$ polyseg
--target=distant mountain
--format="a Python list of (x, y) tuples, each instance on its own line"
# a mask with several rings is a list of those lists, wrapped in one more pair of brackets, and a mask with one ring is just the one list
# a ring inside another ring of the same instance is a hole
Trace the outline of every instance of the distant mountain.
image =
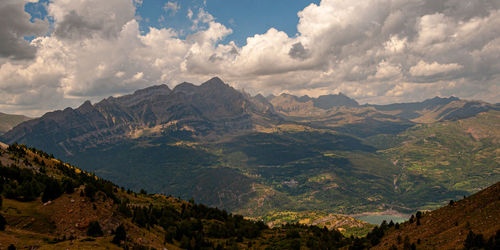
[(335, 107), (343, 106), (344, 107), (356, 107), (360, 105), (354, 100), (355, 99), (350, 98), (345, 95), (341, 93), (340, 93), (336, 95), (322, 95), (317, 98), (313, 98), (314, 106), (317, 107), (324, 109), (329, 109)]
[(275, 110), (285, 115), (296, 117), (306, 117), (310, 118), (320, 116), (324, 118), (336, 113), (347, 114), (374, 114), (374, 111), (380, 113), (378, 116), (382, 115), (388, 117), (410, 120), (417, 123), (429, 123), (439, 121), (464, 119), (489, 110), (500, 110), (500, 106), (483, 102), (462, 100), (456, 97), (450, 97), (446, 98), (436, 97), (419, 102), (405, 103), (399, 103), (384, 105), (375, 105), (371, 104), (359, 105), (355, 100), (340, 93), (337, 95), (325, 95), (314, 98), (307, 96), (298, 97), (290, 94), (282, 94), (278, 96), (271, 95), (266, 99), (274, 106)]
[(414, 121), (416, 122), (427, 123), (438, 121), (455, 120), (471, 117), (479, 113), (488, 111), (489, 110), (500, 110), (500, 106), (478, 101), (468, 101), (453, 97), (446, 98), (434, 97), (434, 98), (426, 100), (422, 102), (404, 103), (400, 103), (384, 105), (362, 105), (366, 107), (373, 107), (377, 110), (383, 112), (388, 112), (396, 116)]
[(231, 87), (225, 84), (218, 78), (214, 78), (198, 86), (188, 83), (181, 83), (172, 90), (165, 85), (156, 86), (137, 91), (133, 94), (116, 98), (110, 97), (94, 105), (87, 101), (76, 109), (67, 108), (62, 111), (50, 112), (38, 118), (19, 125), (0, 138), (9, 144), (17, 141), (21, 143), (28, 143), (48, 151), (60, 154), (70, 155), (79, 150), (128, 138), (135, 138), (147, 134), (160, 134), (167, 130), (174, 130), (178, 132), (176, 136), (193, 136), (209, 138), (253, 129), (256, 125), (265, 126), (280, 119), (268, 107), (254, 104), (251, 100)]
[(14, 115), (2, 113), (0, 113), (0, 135), (3, 134), (14, 127), (14, 126), (18, 125), (18, 124), (31, 119), (31, 118), (21, 115)]
[(337, 107), (357, 107), (360, 105), (353, 99), (348, 97), (341, 93), (335, 95), (323, 95), (316, 98), (312, 98), (308, 96), (304, 96), (298, 97), (293, 95), (287, 94), (282, 94), (279, 96), (275, 96), (271, 95), (267, 98), (269, 102), (273, 104), (273, 105), (277, 111), (281, 111), (285, 113), (290, 115), (299, 114), (305, 115), (310, 114), (321, 113), (321, 110), (326, 110)]

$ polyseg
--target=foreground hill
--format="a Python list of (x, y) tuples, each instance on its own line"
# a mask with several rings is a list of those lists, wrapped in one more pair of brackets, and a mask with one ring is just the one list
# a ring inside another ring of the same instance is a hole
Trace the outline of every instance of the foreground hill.
[[(476, 249), (486, 248), (487, 249), (499, 249), (500, 245), (500, 182), (475, 194), (456, 202), (452, 201), (446, 206), (430, 212), (425, 212), (421, 214), (420, 218), (413, 219), (400, 225), (398, 229), (391, 228), (382, 239), (380, 243), (373, 249), (387, 249), (393, 245), (402, 250), (406, 241), (416, 245), (418, 249), (460, 249), (464, 247), (470, 248), (477, 247)], [(486, 242), (491, 238), (491, 243)], [(478, 239), (477, 235), (481, 235)]]
[(19, 115), (14, 115), (2, 113), (0, 113), (0, 135), (3, 134), (11, 129), (17, 125), (23, 122), (32, 119), (30, 118), (25, 116)]

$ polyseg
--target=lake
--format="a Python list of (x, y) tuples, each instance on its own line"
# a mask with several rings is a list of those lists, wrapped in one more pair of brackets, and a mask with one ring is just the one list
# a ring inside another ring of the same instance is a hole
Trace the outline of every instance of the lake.
[(384, 220), (388, 223), (392, 220), (394, 223), (399, 222), (397, 223), (401, 223), (409, 219), (409, 217), (404, 217), (393, 215), (368, 215), (370, 216), (355, 217), (355, 218), (360, 220), (365, 221), (371, 224), (380, 225)]

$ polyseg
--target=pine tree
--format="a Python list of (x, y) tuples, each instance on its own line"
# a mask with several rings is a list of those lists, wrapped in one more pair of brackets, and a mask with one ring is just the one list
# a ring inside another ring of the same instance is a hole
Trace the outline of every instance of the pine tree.
[(485, 242), (482, 234), (476, 234), (471, 230), (470, 230), (464, 243), (464, 248), (467, 249), (480, 249), (485, 247)]
[(42, 202), (44, 202), (44, 203), (50, 200), (53, 200), (59, 197), (63, 192), (62, 188), (58, 181), (54, 179), (50, 178), (46, 180), (45, 186), (46, 184), (42, 197)]
[(0, 231), (4, 231), (7, 223), (6, 219), (0, 214)]
[(116, 229), (114, 235), (115, 235), (112, 241), (112, 243), (119, 245), (120, 245), (121, 241), (125, 241), (126, 239), (126, 233), (125, 228), (122, 223), (121, 226), (120, 224)]
[(96, 221), (91, 221), (88, 228), (87, 233), (88, 236), (96, 237), (103, 236), (103, 233), (99, 223)]

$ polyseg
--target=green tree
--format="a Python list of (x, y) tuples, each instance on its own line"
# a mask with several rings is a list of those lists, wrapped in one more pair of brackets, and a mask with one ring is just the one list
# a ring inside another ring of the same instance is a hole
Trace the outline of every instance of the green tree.
[(74, 191), (75, 185), (72, 180), (68, 178), (64, 178), (62, 182), (62, 186), (65, 193), (70, 194), (72, 194)]
[(139, 207), (135, 209), (134, 214), (133, 222), (137, 224), (137, 225), (141, 227), (145, 227), (148, 223), (148, 218), (145, 210)]
[(165, 242), (169, 243), (173, 243), (173, 240), (177, 233), (177, 228), (174, 226), (169, 226), (165, 231)]
[(0, 214), (0, 231), (4, 231), (7, 223), (6, 219)]
[(483, 249), (485, 246), (485, 241), (482, 234), (476, 234), (471, 230), (470, 230), (464, 243), (464, 248), (467, 249)]
[(180, 247), (184, 249), (191, 249), (191, 240), (188, 236), (184, 235), (183, 235), (180, 241)]
[(25, 201), (32, 201), (37, 197), (39, 197), (40, 193), (40, 186), (37, 181), (33, 180), (25, 181), (20, 185), (18, 192), (18, 194), (22, 196), (22, 200)]
[(88, 228), (87, 233), (88, 236), (96, 237), (103, 236), (103, 233), (100, 224), (96, 221), (91, 221)]
[(421, 211), (417, 211), (416, 216), (417, 219), (420, 219), (422, 216), (422, 212)]
[(118, 209), (119, 212), (124, 216), (128, 218), (128, 217), (132, 217), (132, 212), (130, 208), (129, 208), (127, 204), (128, 204), (128, 201), (122, 201), (119, 206)]
[(94, 201), (94, 197), (97, 191), (97, 188), (92, 184), (90, 183), (85, 185), (85, 189), (84, 190), (85, 196), (89, 197), (92, 200), (90, 201)]
[(119, 245), (120, 245), (121, 241), (125, 241), (126, 239), (126, 233), (125, 228), (122, 223), (121, 225), (118, 226), (115, 231), (114, 234), (115, 235), (112, 240), (112, 243)]
[(44, 203), (50, 200), (53, 200), (59, 197), (63, 192), (62, 188), (58, 181), (52, 178), (48, 178), (46, 182), (45, 183), (45, 188), (42, 197), (42, 202), (44, 202)]

